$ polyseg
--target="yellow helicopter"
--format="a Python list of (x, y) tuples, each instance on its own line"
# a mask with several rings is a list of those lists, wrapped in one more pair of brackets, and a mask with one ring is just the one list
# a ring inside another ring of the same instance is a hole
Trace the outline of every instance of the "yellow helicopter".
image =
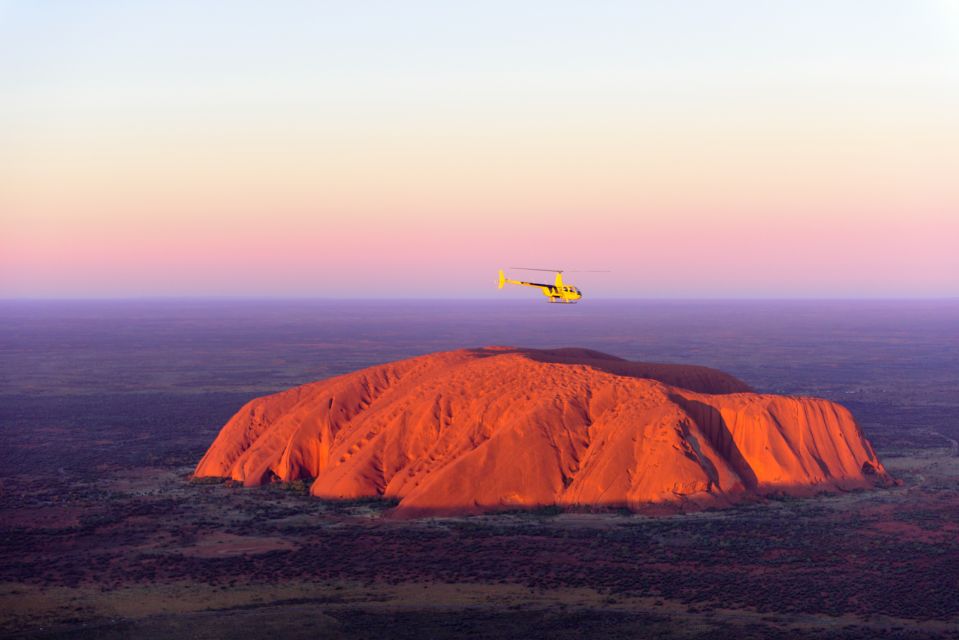
[[(564, 283), (562, 278), (563, 270), (559, 270), (524, 268), (511, 267), (511, 269), (531, 271), (542, 271), (556, 274), (554, 284), (537, 283), (510, 279), (506, 278), (503, 270), (499, 270), (498, 288), (502, 289), (507, 284), (540, 288), (549, 303), (555, 303), (574, 304), (582, 298), (582, 292), (575, 286)], [(605, 271), (588, 271), (592, 272), (607, 272)]]

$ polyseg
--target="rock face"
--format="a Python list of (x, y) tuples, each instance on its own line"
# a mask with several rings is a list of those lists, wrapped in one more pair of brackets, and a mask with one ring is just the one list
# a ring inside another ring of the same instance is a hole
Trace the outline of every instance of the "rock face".
[(549, 505), (626, 507), (637, 511), (653, 505), (684, 508), (726, 505), (768, 494), (810, 495), (822, 491), (864, 488), (890, 480), (872, 448), (846, 408), (822, 399), (757, 394), (731, 375), (703, 367), (638, 363), (583, 349), (542, 350), (494, 347), (433, 354), (377, 366), (249, 401), (225, 426), (196, 468), (196, 476), (229, 477), (249, 485), (314, 477), (312, 495), (335, 499), (383, 496), (399, 499), (396, 515), (461, 514)]

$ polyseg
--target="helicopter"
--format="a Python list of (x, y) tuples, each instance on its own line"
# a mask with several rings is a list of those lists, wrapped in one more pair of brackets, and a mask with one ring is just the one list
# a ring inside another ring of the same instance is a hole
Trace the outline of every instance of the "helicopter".
[[(554, 284), (537, 283), (510, 279), (506, 278), (503, 270), (499, 270), (498, 288), (502, 289), (506, 283), (507, 284), (540, 288), (549, 303), (574, 304), (582, 298), (582, 292), (575, 286), (564, 283), (562, 278), (563, 270), (526, 268), (511, 267), (511, 269), (530, 271), (542, 271), (556, 274)], [(588, 271), (592, 272), (607, 272), (605, 271)]]

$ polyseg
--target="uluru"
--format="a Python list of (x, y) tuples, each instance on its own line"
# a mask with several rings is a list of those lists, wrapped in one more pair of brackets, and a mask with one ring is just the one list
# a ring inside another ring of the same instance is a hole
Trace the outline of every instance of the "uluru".
[(591, 350), (488, 347), (436, 353), (380, 365), (248, 401), (224, 426), (196, 468), (196, 477), (225, 477), (250, 486), (276, 481), (312, 480), (311, 494), (324, 499), (390, 498), (397, 501), (396, 516), (455, 515), (550, 506), (573, 509), (626, 508), (634, 511), (720, 507), (773, 495), (809, 496), (819, 493), (869, 488), (891, 480), (848, 409), (829, 400), (758, 393), (732, 375), (705, 367), (634, 362)]

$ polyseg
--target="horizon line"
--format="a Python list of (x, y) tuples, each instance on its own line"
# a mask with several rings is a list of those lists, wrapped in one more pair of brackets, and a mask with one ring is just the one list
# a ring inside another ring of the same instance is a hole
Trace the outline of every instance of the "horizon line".
[[(202, 294), (192, 295), (174, 294), (170, 295), (66, 296), (0, 296), (0, 303), (23, 302), (192, 302), (264, 302), (311, 302), (488, 302), (543, 302), (537, 298), (497, 298), (489, 296), (455, 297), (425, 296), (380, 296), (358, 297), (306, 295), (234, 295)], [(941, 295), (888, 295), (866, 296), (775, 296), (645, 296), (591, 297), (582, 303), (597, 302), (710, 302), (733, 301), (751, 302), (830, 301), (959, 301), (959, 294)]]

